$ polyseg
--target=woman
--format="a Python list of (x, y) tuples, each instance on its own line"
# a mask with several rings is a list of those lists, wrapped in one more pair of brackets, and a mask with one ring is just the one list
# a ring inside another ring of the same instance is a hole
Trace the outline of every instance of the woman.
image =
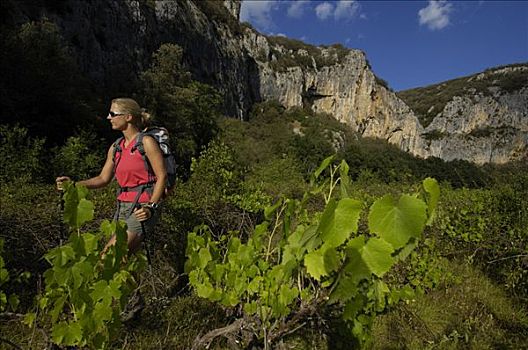
[[(160, 213), (159, 204), (163, 196), (167, 179), (167, 174), (162, 153), (156, 140), (151, 136), (143, 135), (142, 140), (143, 147), (150, 166), (146, 167), (145, 162), (136, 145), (140, 131), (150, 122), (150, 115), (142, 110), (135, 100), (128, 98), (117, 98), (112, 101), (109, 114), (107, 118), (110, 122), (113, 130), (120, 130), (124, 136), (109, 148), (106, 161), (99, 175), (89, 179), (77, 182), (91, 189), (101, 188), (109, 184), (114, 176), (121, 187), (117, 198), (118, 206), (115, 218), (125, 220), (127, 224), (128, 244), (129, 252), (134, 253), (139, 249), (143, 234), (150, 234), (159, 219)], [(61, 176), (56, 179), (57, 188), (62, 189), (63, 181), (70, 181), (69, 176)], [(107, 244), (104, 251), (115, 244), (115, 234)]]

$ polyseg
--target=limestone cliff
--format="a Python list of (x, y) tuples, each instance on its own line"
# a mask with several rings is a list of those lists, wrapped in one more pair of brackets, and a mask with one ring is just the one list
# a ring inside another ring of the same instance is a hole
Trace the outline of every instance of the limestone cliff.
[(422, 136), (425, 142), (417, 148), (409, 151), (423, 157), (434, 156), (446, 160), (463, 159), (478, 163), (504, 163), (512, 160), (527, 159), (528, 153), (528, 63), (488, 70), (479, 74), (450, 81), (424, 88), (411, 90), (399, 93), (420, 116), (423, 123), (427, 125)]
[(313, 47), (294, 40), (283, 38), (267, 38), (255, 32), (247, 32), (244, 38), (245, 46), (258, 63), (260, 94), (264, 100), (275, 99), (286, 107), (311, 107), (314, 111), (330, 114), (364, 136), (383, 138), (407, 151), (419, 148), (423, 129), (411, 110), (392, 92), (383, 86), (371, 70), (363, 52), (344, 48), (340, 46), (326, 47)]
[(258, 63), (260, 95), (265, 99), (275, 99), (286, 107), (309, 107), (316, 111), (330, 114), (364, 136), (382, 138), (404, 150), (423, 158), (433, 156), (446, 160), (460, 159), (478, 163), (503, 163), (513, 160), (528, 160), (528, 64), (515, 65), (489, 70), (477, 75), (458, 79), (415, 91), (408, 91), (397, 95), (386, 87), (385, 83), (374, 75), (363, 52), (344, 48), (340, 46), (326, 47), (313, 47), (294, 40), (279, 37), (269, 38), (255, 32), (247, 32), (244, 37), (244, 45)]
[[(3, 21), (14, 24), (46, 18), (57, 24), (65, 40), (75, 54), (83, 72), (107, 93), (114, 96), (136, 80), (139, 73), (148, 67), (152, 53), (163, 43), (176, 43), (184, 49), (184, 63), (191, 71), (195, 79), (215, 86), (224, 96), (224, 110), (227, 115), (244, 119), (253, 103), (271, 99), (277, 100), (286, 107), (308, 107), (316, 111), (330, 114), (363, 135), (385, 139), (403, 149), (421, 157), (435, 156), (445, 159), (464, 159), (476, 162), (503, 162), (524, 157), (527, 149), (527, 86), (511, 91), (501, 89), (488, 79), (488, 72), (482, 77), (470, 77), (479, 87), (487, 85), (486, 92), (463, 90), (449, 96), (441, 107), (436, 103), (419, 107), (413, 101), (413, 91), (397, 95), (373, 73), (363, 52), (336, 45), (327, 47), (315, 47), (295, 40), (279, 37), (266, 37), (245, 24), (239, 24), (240, 0), (215, 0), (98, 0), (88, 1), (66, 0), (61, 2), (43, 1), (44, 6), (30, 6), (31, 2), (4, 1)], [(517, 68), (512, 73), (525, 72), (526, 67)], [(436, 89), (449, 88), (449, 84), (439, 84)]]

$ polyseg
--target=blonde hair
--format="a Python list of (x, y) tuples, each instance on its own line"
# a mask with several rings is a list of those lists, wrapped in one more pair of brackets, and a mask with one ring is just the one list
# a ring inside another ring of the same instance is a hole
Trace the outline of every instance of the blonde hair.
[(139, 105), (134, 99), (128, 98), (116, 98), (111, 101), (111, 103), (117, 105), (119, 108), (121, 113), (131, 114), (133, 118), (133, 124), (141, 130), (151, 125), (152, 121), (152, 115)]

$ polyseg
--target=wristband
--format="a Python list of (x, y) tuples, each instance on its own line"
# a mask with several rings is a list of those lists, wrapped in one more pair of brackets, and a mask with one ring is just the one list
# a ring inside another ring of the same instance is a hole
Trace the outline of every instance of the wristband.
[(159, 203), (148, 203), (144, 206), (146, 207), (153, 211), (153, 212), (157, 210), (159, 207)]

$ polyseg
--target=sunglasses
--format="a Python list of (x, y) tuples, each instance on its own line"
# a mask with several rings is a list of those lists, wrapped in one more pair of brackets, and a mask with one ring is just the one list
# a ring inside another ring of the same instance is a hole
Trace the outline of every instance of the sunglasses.
[(112, 118), (119, 116), (126, 115), (126, 113), (118, 113), (111, 111), (110, 110), (109, 115)]

